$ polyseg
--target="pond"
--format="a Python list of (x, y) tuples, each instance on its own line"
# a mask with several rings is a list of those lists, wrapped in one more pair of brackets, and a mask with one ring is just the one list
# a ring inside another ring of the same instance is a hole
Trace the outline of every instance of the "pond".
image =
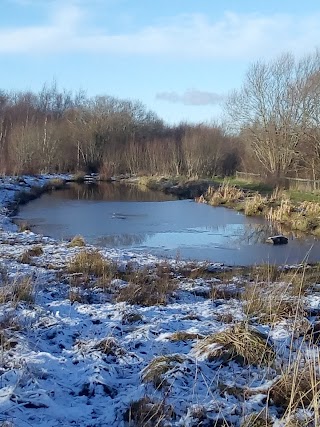
[(143, 190), (137, 186), (118, 183), (100, 183), (98, 184), (68, 184), (67, 188), (47, 194), (21, 207), (16, 220), (28, 222), (34, 232), (58, 239), (69, 239), (79, 234), (89, 243), (112, 248), (126, 249), (174, 258), (197, 260), (207, 260), (211, 262), (222, 262), (228, 265), (248, 265), (264, 263), (299, 263), (307, 257), (311, 263), (320, 260), (320, 241), (312, 237), (296, 238), (287, 234), (290, 242), (286, 245), (275, 246), (265, 243), (266, 237), (279, 233), (278, 229), (262, 218), (256, 217), (247, 217), (240, 213), (230, 209), (199, 204), (191, 200), (179, 200), (172, 196), (149, 190)]

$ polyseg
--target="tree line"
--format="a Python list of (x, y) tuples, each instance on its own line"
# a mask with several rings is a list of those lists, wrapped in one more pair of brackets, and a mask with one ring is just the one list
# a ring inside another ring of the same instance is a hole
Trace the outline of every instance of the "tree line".
[(73, 93), (65, 90), (59, 90), (56, 84), (44, 86), (39, 93), (27, 92), (0, 92), (0, 174), (11, 174), (59, 172), (99, 172), (107, 177), (120, 173), (182, 175), (193, 177), (233, 174), (239, 162), (239, 155), (235, 137), (228, 135), (223, 126), (202, 124), (194, 125), (183, 123), (170, 127), (138, 101), (123, 100), (108, 96), (87, 97), (84, 92)]
[(89, 97), (82, 91), (75, 93), (65, 90), (59, 90), (56, 84), (46, 85), (37, 93), (28, 91), (20, 92), (0, 91), (0, 173), (7, 174), (58, 172), (99, 172), (107, 177), (120, 173), (180, 175), (191, 177), (232, 176), (237, 169), (247, 172), (257, 172), (269, 179), (279, 182), (285, 177), (320, 179), (320, 51), (316, 51), (299, 59), (288, 53), (269, 61), (259, 61), (251, 65), (246, 74), (241, 88), (229, 94), (224, 107), (224, 126), (212, 123), (195, 125), (187, 123), (169, 126), (139, 101), (124, 100), (108, 96)]

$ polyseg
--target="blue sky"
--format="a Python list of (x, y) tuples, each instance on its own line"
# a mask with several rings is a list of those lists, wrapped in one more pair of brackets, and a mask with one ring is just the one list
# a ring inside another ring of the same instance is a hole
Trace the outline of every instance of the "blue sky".
[(229, 91), (240, 86), (246, 71), (251, 63), (260, 59), (269, 59), (288, 51), (300, 56), (313, 52), (316, 47), (320, 47), (320, 2), (315, 0), (184, 0), (0, 0), (0, 89), (39, 90), (45, 82), (56, 81), (59, 87), (73, 90), (84, 89), (88, 95), (105, 94), (123, 98), (138, 99), (169, 123), (177, 123), (181, 121), (204, 122), (217, 119), (221, 111), (221, 102)]

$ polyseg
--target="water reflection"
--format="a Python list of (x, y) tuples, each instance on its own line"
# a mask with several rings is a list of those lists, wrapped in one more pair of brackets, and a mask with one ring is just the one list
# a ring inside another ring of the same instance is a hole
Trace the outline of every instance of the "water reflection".
[[(101, 183), (86, 185), (73, 184), (66, 190), (46, 194), (22, 207), (19, 213), (19, 218), (33, 225), (32, 231), (59, 239), (70, 238), (78, 234), (83, 235), (87, 242), (107, 247), (129, 249), (174, 257), (179, 253), (181, 258), (222, 262), (233, 265), (245, 265), (266, 262), (277, 263), (292, 262), (301, 262), (308, 252), (310, 261), (318, 261), (320, 252), (319, 240), (309, 237), (298, 238), (261, 218), (246, 217), (238, 212), (221, 207), (215, 208), (188, 200), (177, 200), (172, 196), (148, 190), (144, 191), (137, 186), (118, 183), (110, 184)], [(268, 245), (264, 242), (271, 235), (283, 232), (290, 238), (289, 244), (281, 246)]]
[(148, 235), (149, 234), (117, 234), (115, 235), (110, 235), (99, 237), (96, 240), (96, 244), (100, 246), (113, 247), (129, 247), (133, 246), (140, 245), (145, 241)]
[(177, 200), (177, 198), (172, 195), (168, 195), (161, 192), (151, 191), (144, 187), (132, 184), (125, 184), (117, 182), (113, 183), (89, 183), (85, 184), (69, 183), (65, 189), (61, 190), (59, 196), (61, 199), (74, 200), (108, 201), (134, 201), (147, 202), (162, 201)]

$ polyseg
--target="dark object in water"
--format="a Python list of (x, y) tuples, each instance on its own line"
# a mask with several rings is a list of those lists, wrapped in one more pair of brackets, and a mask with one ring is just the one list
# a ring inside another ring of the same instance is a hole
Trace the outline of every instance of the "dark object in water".
[(282, 235), (279, 235), (275, 236), (271, 236), (267, 238), (266, 243), (270, 243), (276, 245), (287, 244), (288, 242), (288, 238)]

